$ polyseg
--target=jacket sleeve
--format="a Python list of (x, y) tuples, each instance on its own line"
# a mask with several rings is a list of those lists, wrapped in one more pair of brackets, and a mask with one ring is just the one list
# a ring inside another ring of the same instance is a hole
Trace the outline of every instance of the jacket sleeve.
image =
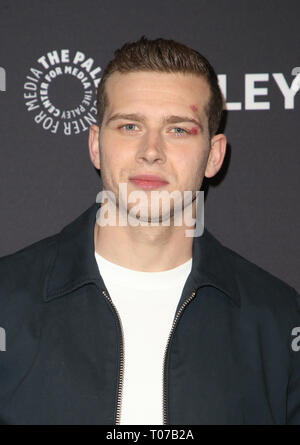
[(293, 290), (296, 307), (296, 322), (292, 329), (291, 336), (291, 349), (290, 354), (291, 358), (290, 363), (290, 369), (288, 386), (287, 401), (287, 419), (286, 424), (291, 425), (300, 425), (300, 296), (294, 288)]

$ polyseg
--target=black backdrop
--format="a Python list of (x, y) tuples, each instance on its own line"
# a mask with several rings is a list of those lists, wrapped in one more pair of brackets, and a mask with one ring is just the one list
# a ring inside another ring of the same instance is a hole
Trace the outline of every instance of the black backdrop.
[(300, 290), (299, 261), (299, 126), (300, 96), (292, 69), (300, 66), (300, 4), (298, 0), (180, 0), (152, 1), (90, 0), (0, 0), (0, 64), (7, 77), (0, 80), (0, 95), (0, 131), (1, 145), (0, 184), (1, 228), (0, 256), (11, 253), (58, 231), (93, 203), (101, 186), (100, 179), (88, 156), (88, 128), (95, 118), (95, 89), (104, 68), (116, 48), (143, 35), (149, 38), (161, 37), (175, 39), (196, 49), (210, 60), (214, 66), (227, 101), (228, 109), (225, 133), (228, 140), (227, 154), (222, 169), (209, 183), (205, 204), (205, 225), (221, 242)]

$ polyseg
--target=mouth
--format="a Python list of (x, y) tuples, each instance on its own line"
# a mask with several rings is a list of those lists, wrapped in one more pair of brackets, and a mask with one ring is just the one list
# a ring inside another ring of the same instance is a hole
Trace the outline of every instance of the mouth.
[(129, 178), (130, 182), (139, 187), (143, 189), (148, 190), (159, 188), (164, 186), (168, 184), (168, 181), (167, 181), (160, 177), (152, 175), (136, 175), (138, 176), (131, 177)]

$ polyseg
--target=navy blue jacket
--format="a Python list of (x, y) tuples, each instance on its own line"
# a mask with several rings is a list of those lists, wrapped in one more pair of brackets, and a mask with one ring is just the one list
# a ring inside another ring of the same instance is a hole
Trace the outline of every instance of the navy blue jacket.
[[(124, 357), (122, 325), (99, 271), (94, 254), (94, 224), (99, 204), (95, 203), (60, 232), (0, 259), (0, 324), (2, 335), (2, 350), (0, 354), (0, 424), (98, 424), (111, 425), (119, 423), (122, 406), (122, 392)], [(231, 424), (300, 424), (300, 344), (295, 333), (300, 325), (300, 298), (295, 289), (223, 245), (205, 228), (203, 235), (193, 239), (193, 255), (192, 270), (185, 283), (167, 345), (162, 373), (164, 388), (162, 399), (164, 415), (163, 422), (169, 425)]]

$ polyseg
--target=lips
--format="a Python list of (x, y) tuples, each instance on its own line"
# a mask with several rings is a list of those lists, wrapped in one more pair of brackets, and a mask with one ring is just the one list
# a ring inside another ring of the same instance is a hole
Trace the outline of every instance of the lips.
[(153, 175), (143, 174), (144, 175), (139, 175), (128, 178), (131, 180), (140, 181), (147, 181), (164, 183), (168, 183), (168, 181), (167, 181), (162, 178), (158, 176)]
[(153, 175), (149, 175), (143, 174), (144, 175), (139, 175), (128, 178), (131, 182), (140, 187), (147, 190), (154, 189), (162, 186), (168, 184), (168, 181), (158, 176)]

